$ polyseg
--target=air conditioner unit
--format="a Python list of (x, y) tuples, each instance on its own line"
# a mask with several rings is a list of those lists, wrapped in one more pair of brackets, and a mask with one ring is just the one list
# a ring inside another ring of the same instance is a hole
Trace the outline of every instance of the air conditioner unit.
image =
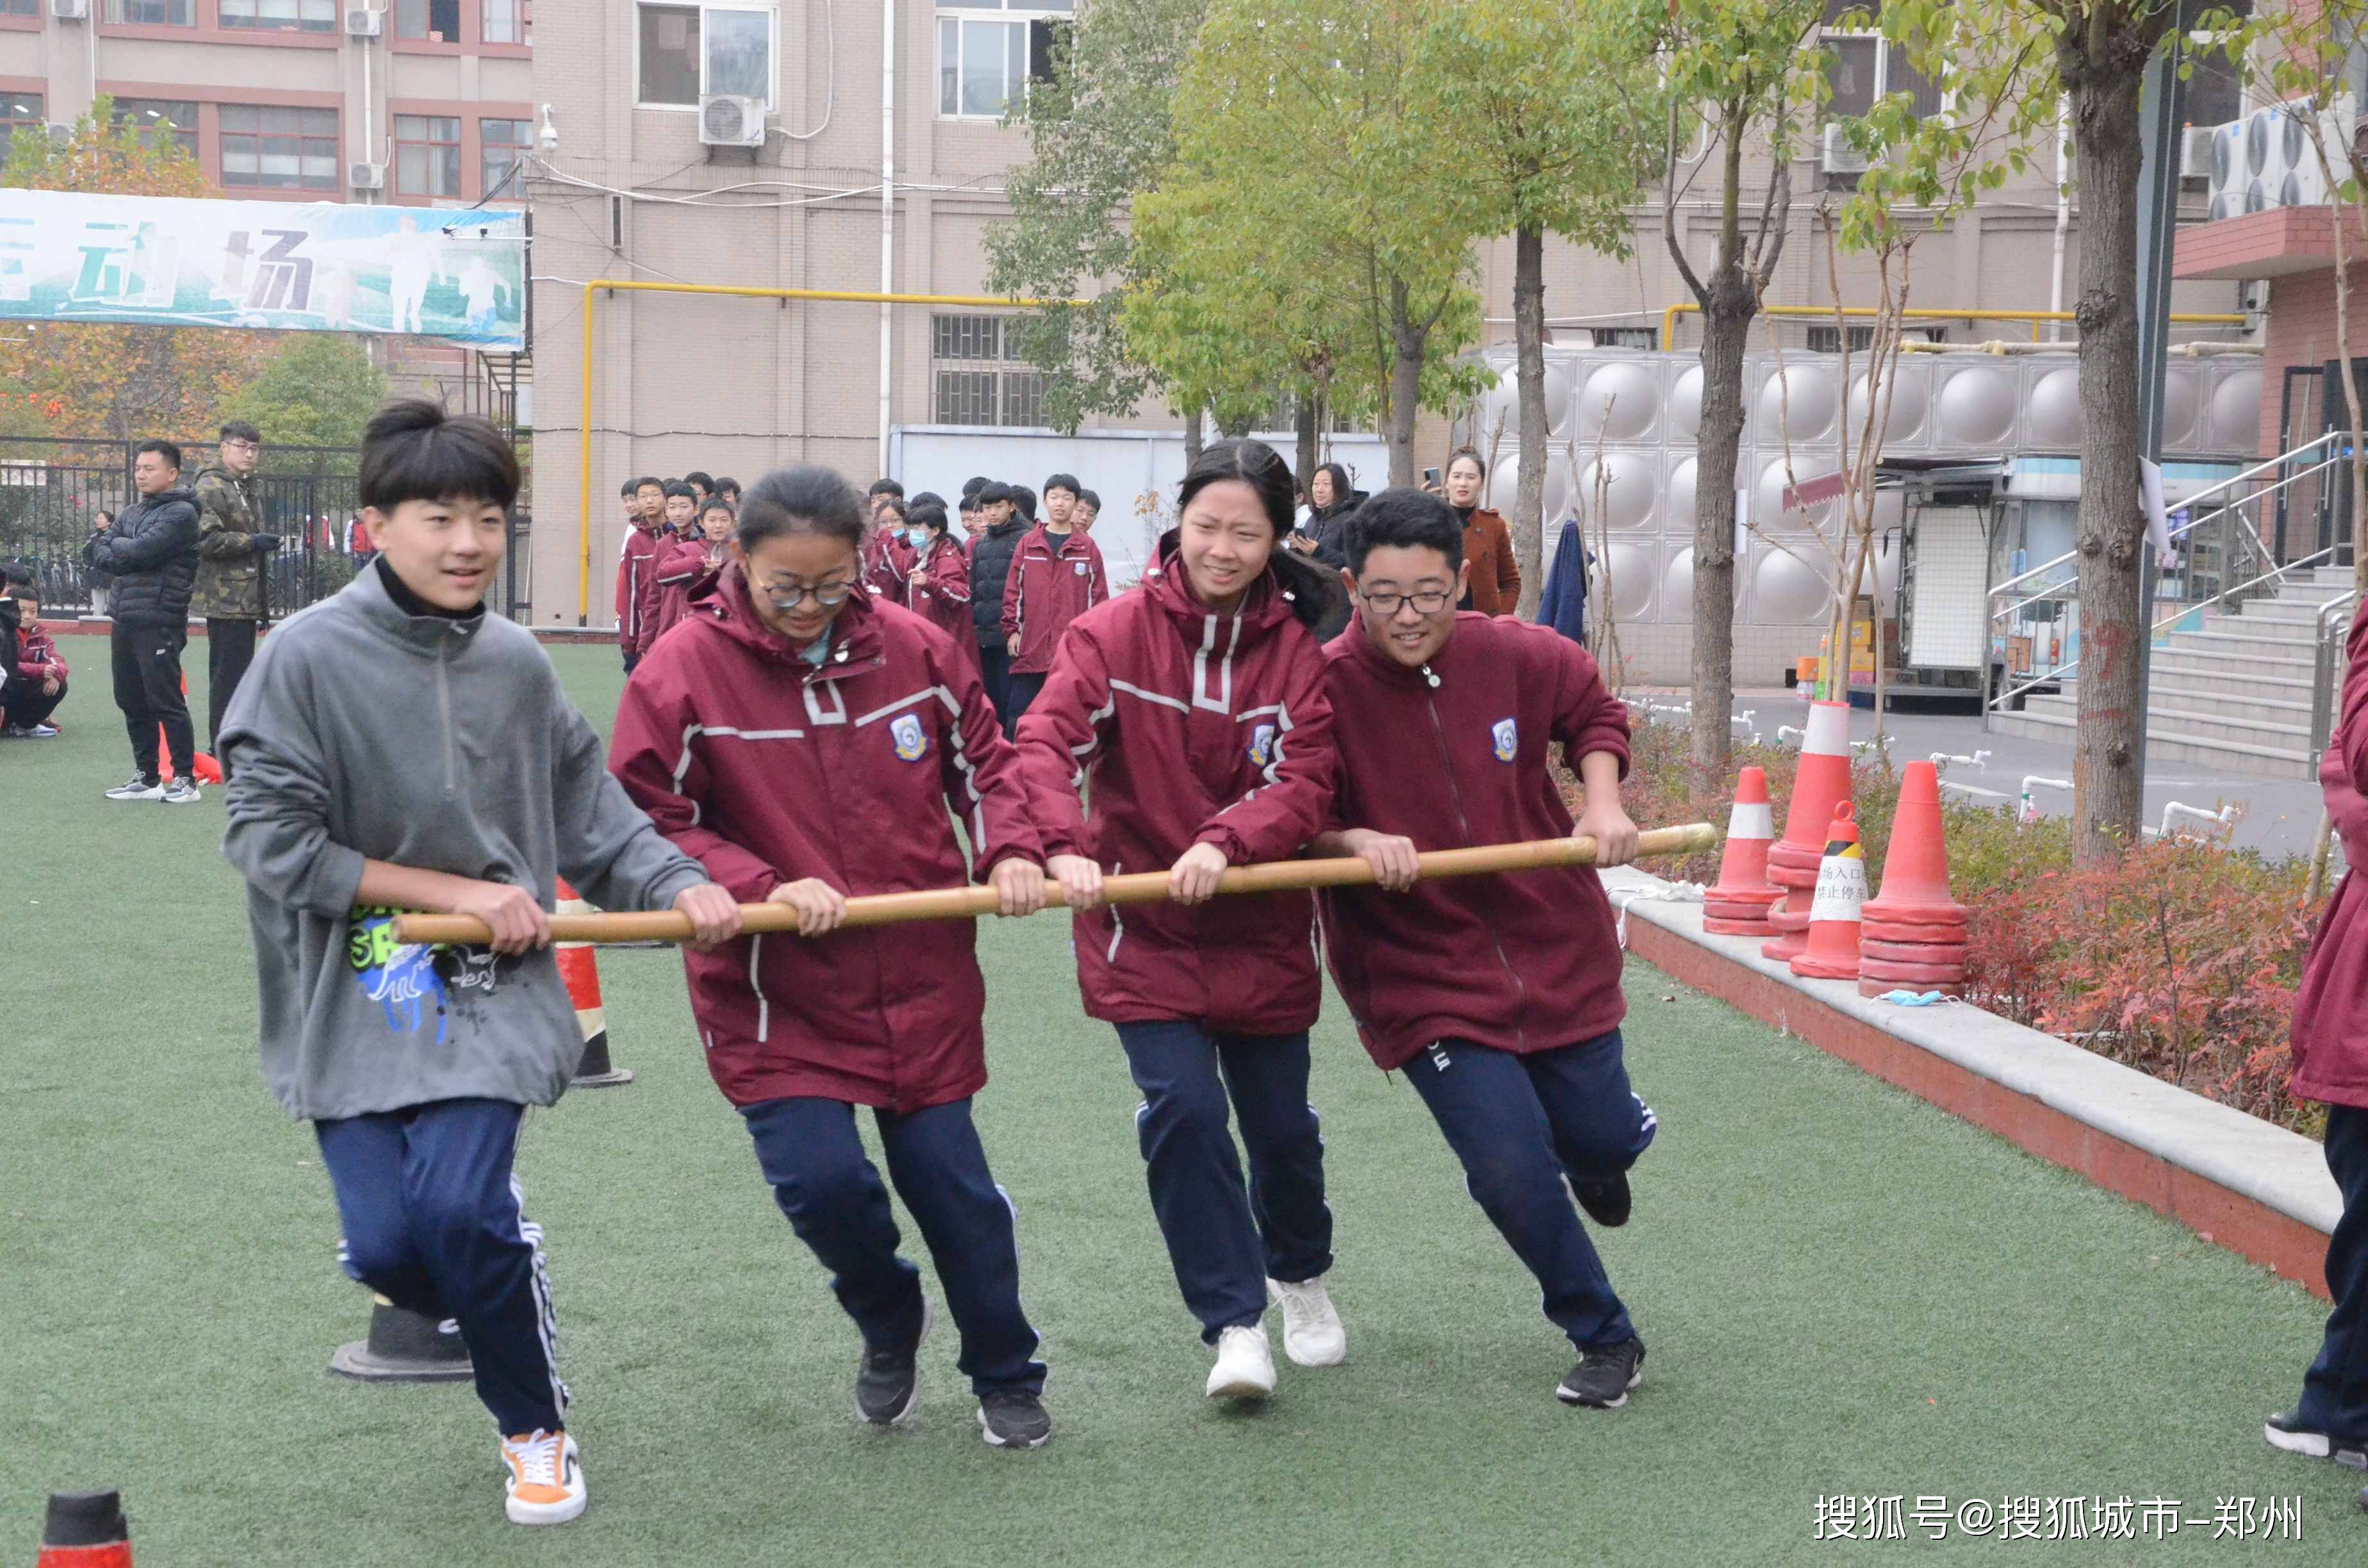
[(348, 183), (351, 188), (358, 191), (378, 191), (384, 187), (385, 165), (364, 162), (359, 162), (349, 165)]
[(2282, 208), (2322, 205), (2332, 196), (2311, 135), (2313, 118), (2332, 158), (2341, 163), (2356, 125), (2357, 112), (2350, 94), (2341, 94), (2323, 109), (2312, 98), (2266, 106), (2248, 114), (2244, 120), (2215, 129), (2212, 161), (2212, 212), (2214, 219)]
[(2218, 127), (2191, 127), (2183, 129), (2180, 148), (2180, 177), (2183, 179), (2210, 178), (2213, 174)]
[(1818, 161), (1819, 172), (1829, 175), (1863, 173), (1869, 166), (1868, 157), (1850, 145), (1845, 126), (1839, 123), (1828, 123), (1822, 128)]
[(87, 19), (88, 14), (88, 0), (51, 0), (51, 14), (59, 19), (76, 20)]
[(376, 38), (381, 35), (382, 22), (381, 12), (358, 6), (346, 9), (344, 13), (344, 31), (348, 36), (366, 39)]
[(763, 145), (766, 140), (764, 102), (757, 97), (729, 95), (702, 96), (700, 105), (700, 142), (711, 146), (756, 147)]

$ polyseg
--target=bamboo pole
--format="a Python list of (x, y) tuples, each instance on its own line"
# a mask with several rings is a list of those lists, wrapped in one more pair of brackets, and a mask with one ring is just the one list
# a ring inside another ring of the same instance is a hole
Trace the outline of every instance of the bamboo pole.
[[(1568, 837), (1429, 852), (1417, 856), (1419, 877), (1429, 880), (1593, 863), (1597, 846), (1591, 837)], [(999, 899), (992, 886), (973, 886), (850, 898), (843, 928), (995, 915)], [(1233, 895), (1372, 884), (1372, 868), (1360, 857), (1262, 863), (1228, 869), (1220, 880), (1219, 894)], [(550, 923), (552, 940), (607, 944), (649, 941), (686, 942), (693, 936), (689, 918), (673, 911), (554, 915)], [(404, 943), (469, 945), (490, 942), (492, 932), (483, 922), (465, 916), (404, 913), (394, 920), (394, 939)], [(1684, 855), (1714, 847), (1719, 836), (1712, 824), (1698, 823), (1645, 831), (1640, 836), (1639, 855)], [(1105, 878), (1104, 903), (1133, 904), (1165, 902), (1168, 896), (1168, 874), (1164, 870)], [(795, 933), (798, 916), (788, 906), (770, 903), (741, 905), (743, 934)], [(1047, 908), (1065, 907), (1064, 890), (1048, 878)]]

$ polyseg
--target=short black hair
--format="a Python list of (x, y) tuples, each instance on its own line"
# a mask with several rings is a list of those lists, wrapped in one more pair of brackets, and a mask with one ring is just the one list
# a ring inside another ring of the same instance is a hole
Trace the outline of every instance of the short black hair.
[(991, 482), (985, 476), (974, 475), (965, 482), (962, 493), (964, 497), (973, 497)]
[(990, 481), (975, 493), (975, 498), (978, 505), (984, 506), (1015, 500), (1014, 487), (999, 482)]
[(646, 475), (633, 480), (632, 487), (636, 494), (643, 487), (657, 487), (663, 492), (666, 481), (653, 476)]
[(739, 514), (737, 539), (744, 551), (751, 549), (767, 539), (790, 532), (812, 532), (840, 540), (860, 552), (865, 534), (865, 507), (851, 484), (836, 472), (816, 464), (770, 471), (750, 487)]
[(734, 516), (736, 521), (737, 509), (733, 502), (719, 494), (712, 494), (700, 503), (698, 516), (702, 519), (708, 512), (720, 510)]
[(260, 431), (254, 424), (241, 420), (232, 420), (221, 426), (219, 439), (223, 442), (233, 440), (246, 441), (260, 444), (262, 439)]
[(883, 512), (892, 514), (901, 520), (908, 517), (910, 508), (905, 499), (899, 496), (883, 494), (871, 500), (875, 517)]
[(630, 478), (621, 483), (619, 494), (620, 497), (634, 497), (637, 494), (638, 488), (642, 481)]
[(907, 526), (922, 526), (939, 533), (946, 532), (950, 526), (947, 511), (941, 499), (933, 498), (927, 501), (916, 500), (906, 515)]
[(956, 508), (962, 516), (967, 517), (974, 513), (980, 505), (977, 493), (973, 492), (965, 492), (959, 498)]
[(925, 505), (934, 505), (943, 509), (946, 505), (944, 498), (932, 491), (922, 491), (909, 497), (909, 505), (916, 507)]
[(902, 483), (893, 479), (884, 477), (873, 482), (867, 493), (867, 499), (875, 498), (883, 494), (903, 498), (905, 493)]
[(714, 481), (708, 473), (699, 471), (692, 471), (684, 476), (685, 482), (698, 487), (703, 492), (712, 492), (714, 488)]
[(1098, 513), (1101, 508), (1102, 504), (1098, 493), (1090, 489), (1080, 489), (1076, 494), (1079, 504), (1088, 506)]
[(1429, 548), (1441, 552), (1452, 575), (1463, 562), (1463, 529), (1452, 508), (1441, 496), (1427, 491), (1404, 486), (1386, 489), (1364, 501), (1348, 518), (1346, 545), (1350, 572), (1362, 575), (1370, 552), (1376, 548)]
[(1081, 486), (1076, 475), (1065, 472), (1055, 472), (1044, 481), (1042, 488), (1047, 498), (1054, 489), (1065, 489), (1075, 497), (1080, 494)]
[(133, 449), (134, 460), (141, 454), (154, 452), (163, 457), (169, 466), (177, 471), (183, 466), (183, 451), (176, 443), (160, 438), (152, 438), (140, 442)]
[(476, 501), (510, 508), (520, 485), (520, 468), (511, 445), (491, 423), (474, 415), (450, 415), (438, 403), (424, 399), (404, 399), (387, 404), (368, 423), (362, 439), (357, 497), (361, 506), (387, 513), (405, 501)]
[(1014, 502), (1019, 515), (1032, 522), (1036, 519), (1038, 498), (1036, 493), (1025, 485), (1016, 484), (1008, 487), (1009, 498)]
[(667, 481), (663, 487), (663, 493), (666, 498), (688, 498), (696, 501), (700, 498), (696, 486), (684, 480)]

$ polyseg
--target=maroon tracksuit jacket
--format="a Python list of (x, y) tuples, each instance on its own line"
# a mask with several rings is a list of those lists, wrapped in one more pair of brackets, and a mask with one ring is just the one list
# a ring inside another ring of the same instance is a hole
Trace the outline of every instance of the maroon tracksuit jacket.
[[(957, 887), (972, 880), (947, 812), (959, 815), (981, 873), (1007, 856), (1042, 860), (1013, 750), (1002, 737), (974, 666), (942, 633), (910, 613), (858, 591), (833, 622), (828, 659), (817, 668), (758, 620), (735, 564), (635, 670), (620, 706), (609, 766), (662, 832), (743, 902), (759, 902), (781, 882), (818, 876), (853, 895)], [(693, 1012), (712, 1074), (735, 1106), (790, 1096), (819, 1096), (905, 1112), (962, 1098), (984, 1085), (983, 988), (971, 920), (845, 930), (814, 941), (785, 933), (744, 937), (709, 954), (685, 951)]]
[(646, 652), (652, 642), (660, 597), (655, 576), (656, 557), (666, 540), (659, 532), (637, 525), (628, 531), (620, 565), (616, 597), (620, 643), (622, 653), (629, 657)]
[(947, 534), (940, 534), (925, 559), (903, 544), (882, 552), (869, 576), (873, 585), (884, 597), (911, 610), (942, 631), (975, 660), (977, 648), (972, 621), (969, 564), (964, 547)]
[[(1334, 763), (1322, 653), (1269, 574), (1255, 585), (1238, 614), (1216, 615), (1200, 602), (1172, 555), (1145, 574), (1141, 589), (1102, 603), (1070, 624), (1042, 692), (1018, 726), (1018, 741), (1046, 852), (1087, 855), (1111, 874), (1165, 870), (1195, 842), (1215, 843), (1233, 864), (1292, 857), (1327, 823)], [(1263, 1036), (1312, 1028), (1321, 1002), (1308, 894), (1218, 898), (1195, 909), (1167, 903), (1087, 912), (1073, 917), (1081, 988), (1087, 1015), (1109, 1022), (1191, 1019), (1211, 1029)], [(1089, 787), (1090, 812), (1080, 810), (1079, 784)]]
[(2368, 919), (2368, 617), (2361, 617), (2350, 633), (2337, 727), (2322, 757), (2318, 774), (2327, 810), (2343, 846), (2347, 867), (2313, 942), (2301, 979), (2289, 1040), (2293, 1066), (2289, 1092), (2298, 1098), (2368, 1109), (2368, 945), (2362, 940)]
[(643, 647), (654, 647), (657, 640), (688, 614), (689, 600), (703, 577), (711, 580), (721, 564), (709, 562), (709, 543), (702, 535), (687, 539), (660, 540), (650, 572), (658, 588), (658, 600)]
[(1050, 672), (1063, 633), (1078, 616), (1110, 597), (1102, 556), (1085, 530), (1073, 528), (1067, 535), (1054, 535), (1042, 524), (1024, 534), (1015, 551), (1005, 587), (1001, 623), (1013, 675)]
[[(1551, 629), (1466, 611), (1427, 673), (1393, 663), (1355, 622), (1326, 646), (1327, 683), (1339, 763), (1335, 824), (1407, 837), (1422, 851), (1565, 836), (1575, 825), (1548, 765), (1556, 743), (1574, 773), (1585, 754), (1609, 751), (1628, 767), (1627, 710), (1607, 691), (1592, 656)], [(1621, 954), (1609, 902), (1592, 868), (1574, 867), (1421, 882), (1402, 894), (1368, 887), (1326, 890), (1319, 896), (1328, 963), (1371, 1055), (1390, 1071), (1440, 1039), (1459, 1039), (1519, 1053), (1549, 1050), (1607, 1034), (1624, 1017)]]

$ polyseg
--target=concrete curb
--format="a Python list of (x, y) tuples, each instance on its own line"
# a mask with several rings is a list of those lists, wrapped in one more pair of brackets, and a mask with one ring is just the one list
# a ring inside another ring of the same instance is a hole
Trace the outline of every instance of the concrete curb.
[(1759, 955), (1760, 939), (1705, 934), (1701, 903), (1654, 897), (1672, 885), (1629, 867), (1604, 872), (1606, 889), (1626, 907), (1625, 939), (1629, 949), (1687, 983), (2111, 1189), (2191, 1226), (2203, 1239), (2229, 1249), (2326, 1297), (2323, 1254), (2343, 1206), (2318, 1143), (2062, 1040), (1960, 1003), (1910, 1009), (1858, 995), (1855, 982), (1805, 980)]

